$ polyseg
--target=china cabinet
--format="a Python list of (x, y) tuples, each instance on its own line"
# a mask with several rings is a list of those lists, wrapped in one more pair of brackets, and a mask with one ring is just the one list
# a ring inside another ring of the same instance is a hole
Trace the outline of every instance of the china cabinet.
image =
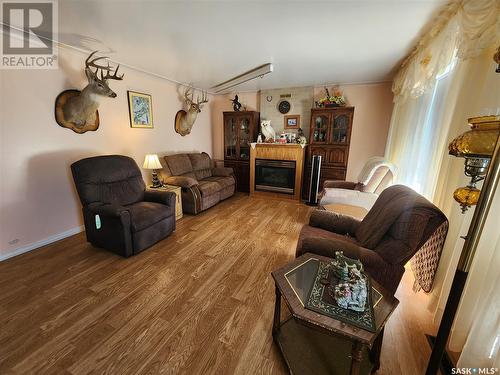
[(237, 182), (237, 191), (249, 192), (250, 166), (249, 167), (250, 155), (250, 143), (256, 142), (259, 126), (260, 113), (253, 111), (239, 111), (234, 112), (223, 112), (224, 136), (224, 166), (233, 168)]
[(345, 180), (348, 160), (353, 117), (354, 111), (354, 107), (334, 107), (332, 108), (315, 108), (311, 110), (311, 117), (309, 141), (306, 153), (306, 167), (304, 173), (304, 182), (303, 189), (304, 199), (309, 193), (309, 189), (311, 166), (311, 160), (313, 155), (318, 155), (322, 156), (320, 176), (320, 190), (325, 180)]

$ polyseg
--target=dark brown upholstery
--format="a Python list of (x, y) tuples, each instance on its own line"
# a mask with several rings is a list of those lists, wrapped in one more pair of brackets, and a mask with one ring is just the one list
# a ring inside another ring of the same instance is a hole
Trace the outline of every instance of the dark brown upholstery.
[(197, 214), (215, 205), (219, 202), (232, 196), (235, 192), (235, 179), (232, 168), (215, 167), (213, 162), (207, 153), (193, 153), (189, 154), (181, 154), (164, 156), (163, 167), (161, 174), (164, 183), (182, 187), (182, 193), (183, 211), (190, 214)]
[(336, 251), (342, 250), (345, 255), (354, 258), (360, 259), (368, 273), (378, 282), (394, 293), (404, 272), (404, 266), (431, 237), (438, 234), (438, 230), (447, 220), (444, 214), (430, 202), (406, 186), (396, 185), (384, 190), (364, 219), (360, 221), (348, 216), (322, 210), (313, 211), (308, 225), (304, 226), (300, 234), (296, 252), (297, 256), (310, 252), (326, 256), (333, 257)]
[[(72, 164), (71, 168), (75, 184), (81, 201), (87, 240), (95, 246), (110, 250), (127, 257), (138, 253), (169, 235), (175, 228), (175, 193), (163, 191), (145, 191), (145, 185), (138, 167), (134, 160), (126, 156), (110, 155), (83, 159)], [(97, 228), (95, 215), (99, 215), (101, 227)]]

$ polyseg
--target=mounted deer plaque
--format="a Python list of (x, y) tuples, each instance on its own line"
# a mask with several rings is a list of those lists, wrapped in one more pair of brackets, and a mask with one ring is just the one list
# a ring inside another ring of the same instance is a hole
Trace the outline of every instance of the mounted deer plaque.
[(55, 115), (57, 123), (62, 127), (70, 129), (79, 134), (97, 130), (99, 126), (99, 115), (98, 110), (100, 98), (104, 96), (114, 98), (118, 95), (108, 86), (108, 80), (122, 80), (124, 75), (118, 76), (119, 64), (111, 75), (113, 69), (108, 62), (106, 66), (95, 63), (99, 60), (106, 59), (106, 57), (100, 57), (92, 58), (98, 52), (94, 50), (85, 61), (85, 73), (88, 80), (88, 85), (81, 91), (73, 89), (61, 92), (56, 99), (55, 106)]
[[(192, 88), (188, 88), (185, 92), (185, 103), (187, 106), (187, 111), (183, 110), (178, 111), (175, 117), (175, 131), (182, 136), (184, 136), (190, 133), (199, 112), (200, 113), (204, 103), (208, 102), (207, 94), (204, 90), (202, 93), (202, 98), (197, 97), (197, 101), (198, 102), (194, 103)], [(191, 94), (191, 97), (188, 96)]]

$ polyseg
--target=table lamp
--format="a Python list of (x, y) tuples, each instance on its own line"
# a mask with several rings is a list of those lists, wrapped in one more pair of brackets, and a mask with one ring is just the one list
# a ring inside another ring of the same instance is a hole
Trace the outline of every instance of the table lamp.
[(153, 188), (157, 188), (162, 186), (162, 183), (159, 181), (157, 171), (158, 169), (162, 169), (162, 166), (157, 155), (158, 154), (147, 154), (144, 161), (143, 168), (152, 170), (152, 186)]
[[(500, 177), (500, 116), (484, 116), (467, 119), (472, 129), (455, 138), (449, 145), (449, 155), (465, 158), (464, 174), (472, 179), (467, 186), (456, 189), (454, 193), (454, 198), (461, 206), (463, 214), (470, 207), (477, 204), (466, 236), (450, 291), (425, 375), (435, 375), (440, 367), (442, 359), (453, 323), (479, 241)], [(476, 183), (484, 179), (481, 191), (476, 187)]]

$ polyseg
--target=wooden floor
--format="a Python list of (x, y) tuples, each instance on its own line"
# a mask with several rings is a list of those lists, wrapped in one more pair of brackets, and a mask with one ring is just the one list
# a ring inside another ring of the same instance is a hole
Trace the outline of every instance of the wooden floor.
[[(0, 263), (0, 374), (154, 374), (287, 374), (281, 357), (271, 338), (274, 301), (274, 287), (270, 272), (293, 258), (299, 230), (308, 218), (310, 207), (289, 201), (267, 200), (238, 195), (195, 217), (187, 215), (177, 223), (177, 230), (172, 236), (137, 256), (125, 259), (87, 244), (83, 233)], [(411, 292), (412, 275), (408, 271), (396, 296), (402, 301), (387, 325), (379, 374), (422, 374), (430, 352), (423, 333), (428, 331), (430, 318), (425, 310), (425, 295)]]

